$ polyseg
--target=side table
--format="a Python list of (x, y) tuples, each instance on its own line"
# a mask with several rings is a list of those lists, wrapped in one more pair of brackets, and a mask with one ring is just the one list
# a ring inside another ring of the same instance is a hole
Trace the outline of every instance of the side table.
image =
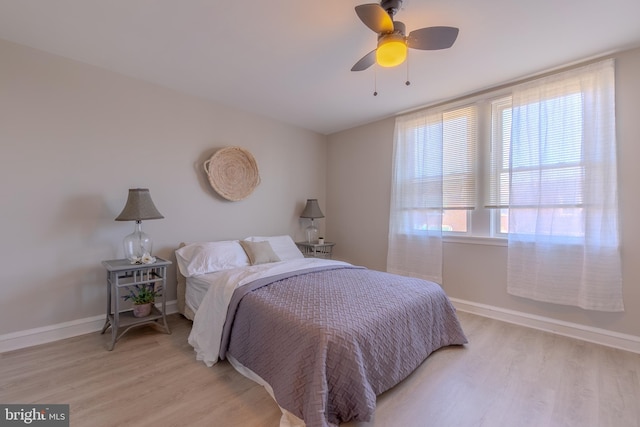
[(335, 244), (331, 242), (319, 243), (296, 242), (296, 244), (305, 257), (324, 258), (331, 259), (332, 255), (332, 249)]
[[(156, 324), (162, 327), (166, 333), (171, 334), (166, 317), (166, 268), (172, 262), (157, 257), (155, 262), (151, 264), (133, 264), (127, 259), (122, 259), (102, 261), (102, 265), (107, 269), (107, 300), (106, 321), (101, 333), (104, 334), (110, 326), (112, 337), (109, 347), (109, 351), (113, 350), (116, 342), (132, 327), (147, 324)], [(157, 287), (162, 286), (161, 306), (160, 310), (152, 304), (152, 312), (147, 316), (138, 318), (133, 316), (132, 310), (121, 310), (120, 303), (123, 295), (128, 295), (128, 288), (137, 285), (151, 285)], [(118, 334), (120, 328), (125, 328), (119, 335)]]

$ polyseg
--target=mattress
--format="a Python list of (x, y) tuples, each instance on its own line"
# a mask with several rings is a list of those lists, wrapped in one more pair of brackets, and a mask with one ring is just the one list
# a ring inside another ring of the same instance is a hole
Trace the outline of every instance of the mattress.
[(217, 273), (213, 273), (190, 277), (186, 278), (185, 303), (187, 307), (196, 313), (209, 288), (212, 284), (217, 282), (220, 273), (218, 271)]

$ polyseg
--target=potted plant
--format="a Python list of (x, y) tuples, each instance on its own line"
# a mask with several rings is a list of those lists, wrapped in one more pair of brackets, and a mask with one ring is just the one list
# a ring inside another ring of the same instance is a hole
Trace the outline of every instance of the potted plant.
[(154, 283), (148, 284), (138, 284), (128, 288), (129, 293), (121, 297), (126, 301), (131, 300), (134, 303), (133, 312), (134, 317), (144, 317), (149, 315), (156, 297), (162, 296), (161, 292), (163, 288), (159, 287), (157, 290)]

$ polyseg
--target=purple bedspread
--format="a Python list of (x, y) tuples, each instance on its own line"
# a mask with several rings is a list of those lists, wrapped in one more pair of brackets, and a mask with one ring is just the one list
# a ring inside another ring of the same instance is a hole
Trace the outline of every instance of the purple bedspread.
[(221, 357), (227, 352), (270, 384), (279, 405), (305, 421), (307, 427), (335, 425), (352, 420), (369, 421), (374, 414), (377, 396), (403, 380), (423, 362), (430, 353), (444, 346), (465, 344), (467, 341), (451, 304), (440, 286), (431, 282), (360, 268), (338, 267), (319, 271), (298, 272), (287, 278), (277, 277), (271, 283), (264, 281), (244, 290), (236, 309), (230, 306), (226, 322), (231, 332), (222, 342)]

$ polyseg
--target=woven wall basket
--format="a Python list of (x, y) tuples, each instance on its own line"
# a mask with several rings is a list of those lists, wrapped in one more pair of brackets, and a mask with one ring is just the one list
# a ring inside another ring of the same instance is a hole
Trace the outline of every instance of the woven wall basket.
[(209, 183), (218, 194), (228, 200), (233, 201), (239, 201), (249, 196), (260, 182), (260, 178), (256, 161), (252, 154), (248, 150), (236, 146), (223, 148), (214, 153), (212, 157), (204, 163), (204, 168), (208, 176)]

